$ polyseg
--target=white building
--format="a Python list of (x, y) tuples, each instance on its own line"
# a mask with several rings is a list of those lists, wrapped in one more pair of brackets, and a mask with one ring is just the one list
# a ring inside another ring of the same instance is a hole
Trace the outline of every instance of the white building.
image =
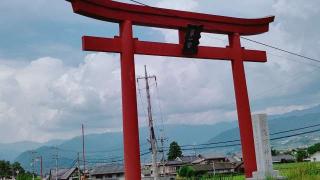
[(310, 158), (307, 158), (310, 159), (311, 162), (320, 162), (320, 152), (317, 152), (315, 153), (311, 155), (310, 154)]

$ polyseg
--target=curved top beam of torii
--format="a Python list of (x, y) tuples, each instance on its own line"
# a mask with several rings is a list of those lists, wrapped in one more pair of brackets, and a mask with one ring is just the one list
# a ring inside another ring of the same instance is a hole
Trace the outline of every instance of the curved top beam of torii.
[(256, 19), (250, 19), (229, 17), (213, 15), (196, 13), (184, 11), (173, 10), (136, 5), (117, 2), (110, 0), (66, 0), (72, 3), (72, 5), (74, 12), (79, 14), (104, 21), (115, 22), (120, 22), (124, 20), (130, 20), (135, 25), (165, 28), (176, 29), (181, 30), (187, 27), (188, 24), (199, 25), (203, 25), (203, 32), (212, 33), (227, 34), (238, 33), (241, 35), (254, 35), (263, 33), (269, 31), (269, 23), (274, 22), (274, 16)]

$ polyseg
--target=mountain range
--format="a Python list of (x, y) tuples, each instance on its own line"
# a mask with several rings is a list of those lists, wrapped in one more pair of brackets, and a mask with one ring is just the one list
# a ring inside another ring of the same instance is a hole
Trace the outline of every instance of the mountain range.
[[(32, 157), (36, 159), (36, 157), (43, 156), (44, 171), (48, 172), (50, 168), (55, 167), (56, 162), (54, 158), (58, 153), (58, 161), (59, 167), (70, 167), (76, 164), (78, 157), (78, 152), (82, 152), (82, 137), (78, 136), (68, 140), (56, 140), (45, 143), (23, 142), (8, 144), (0, 144), (0, 158), (12, 161), (19, 161), (25, 169), (32, 171)], [(313, 125), (320, 124), (320, 105), (312, 108), (268, 117), (269, 128), (271, 134), (294, 129), (298, 130), (272, 135), (271, 138), (283, 137), (288, 136), (288, 137), (272, 141), (272, 146), (277, 149), (284, 149), (294, 147), (304, 146), (319, 142), (319, 131), (309, 134), (302, 134), (298, 136), (290, 136), (294, 134), (307, 131), (320, 129), (320, 125), (317, 126), (299, 130), (299, 128)], [(232, 122), (226, 122), (210, 125), (180, 125), (176, 124), (170, 125), (164, 125), (164, 135), (168, 138), (165, 142), (165, 147), (168, 147), (170, 142), (177, 141), (180, 145), (222, 142), (239, 139), (239, 131), (236, 120)], [(122, 161), (122, 132), (110, 132), (98, 134), (89, 134), (85, 136), (85, 142), (86, 166), (94, 164), (110, 162), (112, 161), (117, 162)], [(239, 145), (224, 148), (222, 145), (219, 149), (214, 145), (210, 148), (205, 148), (201, 150), (194, 150), (198, 153), (227, 153), (238, 152), (241, 150)], [(140, 149), (142, 153), (149, 151), (148, 139), (148, 128), (142, 127), (140, 130)], [(141, 157), (142, 162), (150, 161), (150, 155), (146, 155)], [(39, 173), (39, 164), (36, 160), (35, 169)], [(183, 151), (184, 154), (194, 153), (194, 151)], [(81, 164), (83, 164), (82, 155), (81, 153), (79, 157)], [(158, 137), (161, 132), (157, 131)], [(37, 154), (32, 154), (33, 150)]]
[[(277, 139), (275, 140), (271, 140), (271, 146), (276, 149), (286, 149), (296, 147), (302, 147), (311, 145), (320, 141), (320, 105), (304, 110), (298, 110), (287, 113), (286, 114), (270, 116), (268, 118), (268, 122), (270, 137), (270, 139)], [(236, 140), (240, 139), (240, 135), (238, 127), (224, 131), (211, 139), (206, 143), (223, 142), (232, 140)], [(228, 151), (240, 151), (240, 146), (235, 146), (233, 147), (222, 148), (219, 150), (225, 152)], [(313, 133), (304, 133), (309, 131), (316, 131)], [(294, 134), (302, 134), (296, 136)], [(302, 128), (307, 127), (309, 128)]]
[[(78, 152), (82, 153), (82, 138), (80, 135), (69, 140), (66, 140), (55, 146), (50, 146), (46, 145), (30, 150), (24, 152), (17, 156), (14, 161), (20, 162), (25, 169), (32, 172), (32, 164), (31, 166), (32, 159), (41, 156), (43, 157), (44, 172), (48, 172), (50, 168), (55, 167), (56, 162), (54, 158), (58, 153), (59, 159), (59, 167), (68, 167), (74, 165), (78, 157)], [(119, 161), (122, 157), (123, 153), (122, 151), (123, 147), (122, 132), (107, 132), (109, 133), (95, 134), (89, 134), (85, 136), (85, 143), (86, 163), (90, 165), (92, 163), (100, 163), (114, 161)], [(208, 140), (212, 137), (227, 129), (233, 128), (237, 125), (233, 122), (225, 122), (212, 125), (164, 125), (166, 141), (165, 142), (165, 146), (169, 146), (170, 141), (176, 141), (180, 144), (198, 144)], [(149, 151), (149, 147), (147, 139), (148, 137), (148, 128), (144, 127), (140, 129), (140, 142), (141, 146), (140, 148), (142, 153)], [(142, 157), (142, 161), (149, 161), (149, 156)], [(37, 161), (34, 169), (39, 170), (39, 163)], [(82, 154), (79, 155), (80, 160), (83, 164)], [(37, 154), (32, 154), (33, 150)]]
[(50, 141), (43, 143), (34, 142), (30, 141), (24, 141), (12, 143), (0, 143), (0, 159), (6, 160), (8, 161), (12, 161), (20, 154), (25, 151), (38, 148), (42, 146), (54, 146), (59, 144), (63, 142), (63, 140), (50, 140)]

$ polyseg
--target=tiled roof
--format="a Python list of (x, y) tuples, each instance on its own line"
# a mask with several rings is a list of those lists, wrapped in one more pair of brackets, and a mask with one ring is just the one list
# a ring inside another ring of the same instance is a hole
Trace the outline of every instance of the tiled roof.
[(174, 160), (172, 161), (167, 161), (165, 165), (171, 166), (176, 165), (183, 165), (187, 163), (180, 161)]
[(210, 164), (203, 164), (193, 165), (194, 170), (197, 171), (213, 171), (214, 169), (217, 170), (225, 170), (234, 169), (235, 167), (235, 165), (231, 163), (225, 162), (216, 162), (218, 163)]
[(62, 180), (64, 180), (65, 178), (65, 180), (69, 179), (69, 178), (72, 174), (77, 168), (72, 168), (70, 169), (64, 173), (61, 177)]
[(206, 159), (224, 159), (227, 157), (225, 155), (217, 154), (207, 154), (203, 155), (199, 155), (203, 158)]
[(90, 175), (96, 175), (107, 174), (124, 173), (124, 168), (122, 164), (106, 164), (108, 165), (103, 165), (95, 167), (90, 171)]
[(278, 154), (280, 155), (272, 156), (272, 161), (275, 162), (281, 162), (282, 160), (293, 161), (295, 160), (294, 156), (290, 155), (282, 154)]
[(176, 160), (180, 159), (182, 162), (190, 163), (198, 159), (200, 157), (196, 156), (180, 156), (182, 157), (178, 157)]
[[(57, 174), (55, 169), (52, 169), (50, 170), (51, 178), (52, 179), (60, 179), (65, 180), (63, 179), (68, 179), (71, 174), (77, 169), (75, 168), (73, 168), (69, 169), (64, 168), (62, 169), (58, 169), (58, 173)], [(57, 175), (57, 178), (56, 177)]]

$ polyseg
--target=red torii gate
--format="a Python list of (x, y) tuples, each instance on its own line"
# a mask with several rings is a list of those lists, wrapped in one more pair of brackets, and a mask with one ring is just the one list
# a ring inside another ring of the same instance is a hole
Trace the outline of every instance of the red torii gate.
[[(244, 61), (259, 62), (266, 62), (267, 60), (265, 51), (248, 50), (241, 47), (240, 38), (241, 35), (254, 35), (263, 33), (269, 31), (269, 23), (274, 22), (274, 16), (257, 19), (247, 19), (219, 16), (158, 8), (121, 3), (108, 0), (66, 0), (72, 3), (73, 12), (86, 16), (100, 20), (118, 23), (120, 24), (120, 37), (107, 38), (83, 36), (83, 50), (90, 51), (115, 52), (121, 54), (122, 103), (123, 113), (124, 156), (125, 174), (127, 180), (137, 180), (141, 178), (138, 120), (135, 77), (134, 54), (152, 55), (163, 56), (208, 59), (231, 60), (235, 93), (242, 148), (245, 171), (246, 177), (252, 177), (252, 172), (257, 170), (250, 108), (245, 77)], [(224, 48), (216, 47), (199, 46), (197, 54), (187, 55), (182, 52), (184, 41), (184, 36), (188, 25), (201, 25), (203, 32), (211, 33), (226, 34), (229, 38), (229, 46)], [(133, 38), (132, 25), (136, 25), (174, 29), (178, 30), (179, 34), (179, 44), (140, 41), (136, 38)]]

